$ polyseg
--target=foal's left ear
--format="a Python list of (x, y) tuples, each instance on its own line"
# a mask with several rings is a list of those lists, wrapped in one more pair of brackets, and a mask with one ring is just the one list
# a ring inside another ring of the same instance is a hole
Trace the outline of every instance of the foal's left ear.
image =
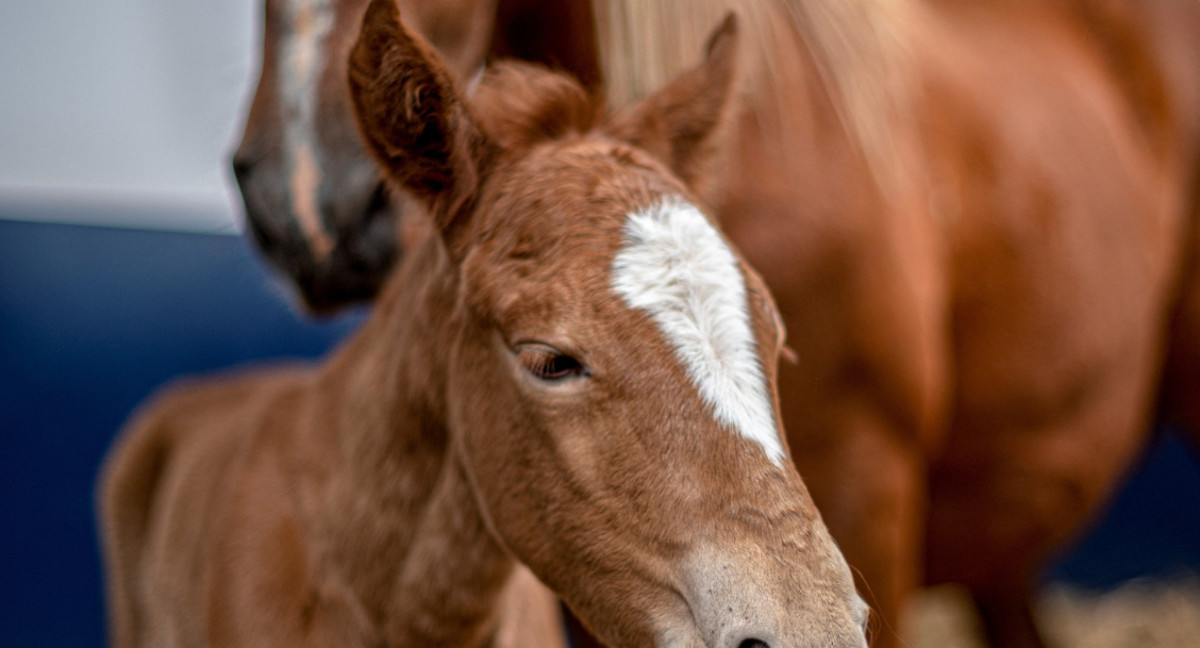
[(349, 65), (349, 86), (356, 119), (370, 151), (393, 180), (425, 204), (452, 250), (454, 234), (474, 203), (482, 178), (495, 149), (470, 116), (446, 66), (429, 44), (403, 26), (394, 0), (373, 0), (366, 11), (361, 32), (351, 54)]
[(715, 151), (714, 135), (721, 123), (733, 91), (736, 68), (738, 29), (736, 16), (730, 13), (710, 37), (705, 61), (677, 78), (669, 84), (616, 117), (608, 130), (614, 136), (637, 146), (666, 162), (675, 174), (692, 188)]

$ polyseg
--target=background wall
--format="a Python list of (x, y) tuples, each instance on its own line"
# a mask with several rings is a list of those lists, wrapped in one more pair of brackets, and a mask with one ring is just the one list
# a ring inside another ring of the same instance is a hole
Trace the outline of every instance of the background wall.
[[(93, 486), (103, 454), (134, 407), (165, 382), (182, 375), (225, 370), (264, 358), (308, 358), (322, 354), (355, 326), (357, 315), (319, 324), (298, 318), (241, 237), (14, 221), (0, 218), (0, 647), (96, 648), (104, 644), (101, 577), (93, 511)], [(54, 215), (17, 214), (42, 220)]]
[[(0, 181), (0, 204), (64, 199), (120, 205), (188, 205), (190, 214), (170, 209), (133, 210), (117, 222), (126, 223), (135, 216), (149, 217), (149, 226), (232, 232), (235, 221), (226, 185), (227, 156), (240, 132), (240, 111), (257, 72), (259, 0), (194, 0), (182, 3), (153, 0), (57, 0), (53, 2), (0, 2)], [(47, 217), (90, 218), (95, 214), (46, 212)]]

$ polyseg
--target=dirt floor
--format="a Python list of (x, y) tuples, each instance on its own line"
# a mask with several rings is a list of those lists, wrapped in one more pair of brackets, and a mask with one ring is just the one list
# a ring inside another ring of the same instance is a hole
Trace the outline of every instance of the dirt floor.
[[(1160, 581), (1132, 582), (1112, 591), (1098, 593), (1057, 585), (1050, 586), (1042, 595), (1039, 610), (1041, 626), (1047, 640), (1057, 648), (1200, 648), (1200, 577), (1168, 583)], [(927, 590), (921, 594), (911, 614), (906, 645), (910, 648), (984, 648), (978, 633), (978, 622), (961, 590), (947, 587)]]

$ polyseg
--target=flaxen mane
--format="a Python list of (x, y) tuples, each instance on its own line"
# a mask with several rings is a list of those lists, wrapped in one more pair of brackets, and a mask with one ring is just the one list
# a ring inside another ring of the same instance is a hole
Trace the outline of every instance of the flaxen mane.
[[(821, 84), (832, 101), (845, 128), (860, 145), (881, 187), (888, 190), (902, 186), (907, 169), (900, 159), (908, 144), (899, 140), (912, 116), (913, 54), (910, 48), (920, 24), (920, 9), (910, 0), (848, 0), (830, 3), (807, 0), (665, 0), (657, 3), (638, 0), (595, 0), (594, 5), (603, 68), (609, 101), (615, 105), (626, 105), (662, 86), (700, 56), (709, 30), (731, 11), (736, 13), (743, 30), (739, 94), (744, 106), (759, 112), (789, 110), (778, 98), (778, 68), (792, 62), (780, 59), (789, 41), (798, 41), (808, 48), (817, 66)], [(764, 98), (777, 98), (775, 105), (765, 105)]]

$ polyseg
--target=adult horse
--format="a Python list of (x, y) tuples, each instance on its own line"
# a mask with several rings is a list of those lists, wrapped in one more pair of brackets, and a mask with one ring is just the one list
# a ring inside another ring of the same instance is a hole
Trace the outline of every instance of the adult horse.
[[(720, 154), (711, 168), (684, 171), (776, 295), (797, 361), (780, 369), (781, 404), (794, 456), (816, 500), (882, 619), (875, 645), (893, 645), (896, 619), (909, 591), (923, 582), (962, 582), (975, 595), (992, 642), (1010, 646), (1039, 645), (1028, 605), (1034, 578), (1047, 557), (1081, 530), (1135, 459), (1156, 416), (1177, 419), (1200, 431), (1200, 287), (1195, 278), (1200, 105), (1200, 6), (1189, 0), (1137, 2), (1051, 2), (762, 0), (737, 4), (747, 36), (735, 104), (717, 139)], [(701, 35), (731, 3), (706, 0), (646, 2), (597, 1), (596, 18), (607, 86), (614, 95), (638, 96), (657, 86), (699, 46)]]
[[(675, 173), (701, 164), (732, 87), (735, 30), (732, 20), (717, 34), (706, 62), (614, 121), (602, 121), (598, 104), (570, 79), (532, 66), (503, 66), (483, 77), (469, 108), (429, 46), (403, 28), (392, 0), (374, 0), (350, 59), (351, 98), (369, 149), (391, 178), (422, 203), (427, 230), (386, 284), (371, 320), (327, 362), (314, 370), (275, 371), (190, 385), (162, 397), (121, 440), (105, 469), (101, 502), (116, 642), (119, 646), (432, 646), (561, 645), (561, 639), (535, 635), (503, 612), (522, 609), (544, 623), (556, 608), (528, 578), (512, 590), (515, 559), (553, 589), (598, 636), (612, 645), (753, 648), (792, 646), (865, 646), (866, 607), (788, 456), (778, 419), (773, 378), (783, 333), (767, 290), (698, 207)], [(653, 141), (669, 153), (666, 164), (626, 141)]]
[[(368, 2), (364, 0), (265, 0), (261, 75), (246, 120), (244, 133), (232, 165), (244, 200), (249, 231), (269, 261), (293, 278), (303, 303), (316, 313), (374, 296), (397, 258), (395, 217), (404, 198), (389, 191), (377, 166), (369, 159), (354, 125), (345, 85), (347, 58)], [(550, 0), (397, 0), (411, 26), (436, 46), (457, 78), (469, 79), (483, 67), (486, 58), (500, 56), (516, 57), (561, 68), (594, 86), (599, 75), (590, 9), (586, 3)]]
[[(781, 404), (797, 463), (851, 564), (860, 570), (884, 619), (894, 619), (907, 592), (922, 582), (963, 582), (975, 596), (992, 642), (1012, 647), (1039, 644), (1027, 603), (1040, 566), (1093, 516), (1141, 450), (1162, 395), (1168, 400), (1167, 416), (1185, 415), (1193, 431), (1200, 429), (1196, 414), (1169, 406), (1196, 406), (1198, 344), (1196, 267), (1200, 140), (1200, 6), (1196, 2), (798, 2), (745, 3), (748, 42), (757, 47), (744, 61), (741, 109), (727, 137), (724, 183), (710, 196), (723, 227), (763, 275), (778, 301), (799, 361), (781, 369)], [(666, 31), (664, 26), (703, 23), (724, 9), (722, 2), (611, 3), (599, 15), (609, 87), (636, 89), (689, 49), (693, 30)]]

